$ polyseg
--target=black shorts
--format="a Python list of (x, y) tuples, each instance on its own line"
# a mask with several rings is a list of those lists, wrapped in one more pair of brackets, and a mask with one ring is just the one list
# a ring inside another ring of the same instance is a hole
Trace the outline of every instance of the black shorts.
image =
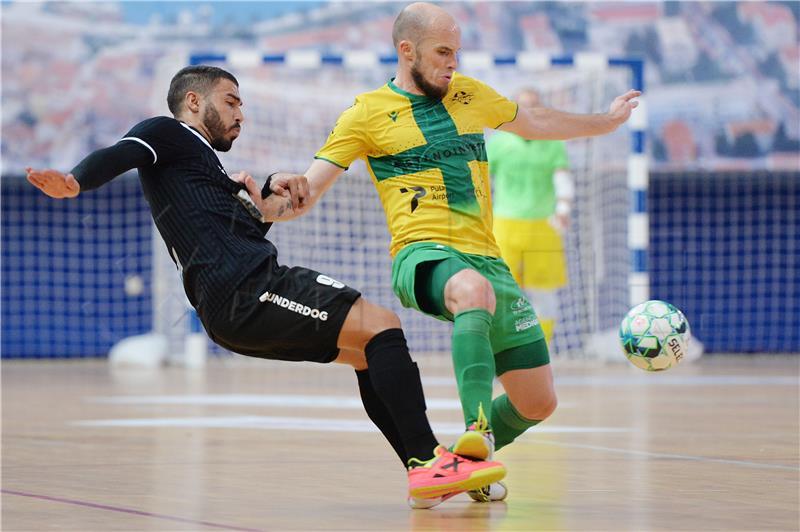
[(209, 336), (215, 343), (236, 353), (261, 358), (293, 361), (332, 362), (338, 355), (337, 340), (346, 317), (354, 303), (362, 295), (358, 291), (315, 271), (301, 267), (280, 266), (271, 258), (246, 278), (222, 307), (211, 312), (199, 312)]

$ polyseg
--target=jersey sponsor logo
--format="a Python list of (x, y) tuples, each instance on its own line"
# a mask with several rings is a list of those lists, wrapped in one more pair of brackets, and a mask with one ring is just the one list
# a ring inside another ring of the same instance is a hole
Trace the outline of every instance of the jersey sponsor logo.
[(327, 276), (321, 274), (317, 276), (316, 281), (320, 284), (326, 286), (330, 286), (334, 288), (339, 289), (345, 287), (345, 284), (341, 282)]
[(393, 111), (387, 114), (387, 116), (394, 122), (396, 122), (397, 118), (398, 118), (399, 114), (397, 111)]
[(521, 297), (511, 303), (510, 309), (514, 315), (520, 314), (531, 310), (531, 306), (527, 299), (523, 297)]
[(321, 311), (318, 309), (309, 307), (297, 302), (271, 292), (267, 291), (258, 298), (263, 304), (268, 302), (280, 307), (299, 314), (303, 316), (309, 316), (314, 319), (318, 319), (321, 321), (327, 321), (328, 317), (327, 311)]
[(414, 212), (418, 206), (419, 200), (427, 194), (426, 188), (419, 186), (407, 187), (409, 188), (403, 187), (398, 190), (404, 194), (411, 192), (415, 193), (411, 200), (411, 212)]
[(474, 141), (462, 139), (453, 141), (449, 140), (431, 143), (428, 144), (421, 157), (434, 162), (446, 162), (450, 159), (466, 156), (468, 160), (475, 160), (479, 161), (486, 160), (485, 149), (485, 143), (482, 139), (479, 141)]
[(524, 317), (515, 321), (515, 328), (516, 332), (520, 332), (526, 330), (535, 326), (539, 324), (538, 318), (534, 317)]

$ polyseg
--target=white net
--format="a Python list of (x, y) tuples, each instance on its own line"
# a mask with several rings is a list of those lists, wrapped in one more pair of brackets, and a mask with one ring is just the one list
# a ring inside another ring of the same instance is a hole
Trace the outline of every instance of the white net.
[[(576, 185), (576, 200), (571, 227), (565, 236), (569, 267), (569, 286), (559, 292), (560, 312), (551, 351), (555, 357), (585, 357), (586, 336), (613, 326), (627, 310), (628, 251), (627, 246), (628, 195), (626, 177), (626, 163), (630, 144), (627, 130), (599, 139), (573, 141), (567, 144)], [(242, 134), (231, 151), (221, 157), (229, 174), (244, 169), (261, 178), (277, 170), (303, 173), (326, 139), (339, 114), (352, 104), (355, 95), (379, 87), (393, 77), (393, 64), (359, 71), (336, 65), (300, 69), (274, 63), (240, 69), (223, 64), (237, 76), (244, 104), (245, 121)], [(451, 325), (400, 306), (391, 288), (391, 261), (388, 253), (389, 239), (383, 210), (364, 164), (358, 161), (342, 176), (310, 214), (298, 220), (274, 225), (268, 236), (278, 246), (280, 263), (310, 267), (357, 288), (370, 300), (395, 310), (400, 316), (413, 353), (449, 353)], [(511, 98), (522, 86), (533, 86), (541, 91), (548, 106), (577, 113), (604, 112), (614, 96), (628, 88), (628, 72), (611, 70), (582, 71), (568, 68), (526, 72), (511, 65), (482, 70), (463, 69)], [(186, 330), (185, 308), (178, 304), (173, 316), (165, 316), (163, 311), (181, 299), (179, 282), (153, 283), (165, 291), (154, 296), (155, 304), (176, 346)], [(176, 278), (173, 264), (164, 255), (155, 268), (156, 277)], [(154, 85), (163, 92), (169, 81), (167, 77)]]

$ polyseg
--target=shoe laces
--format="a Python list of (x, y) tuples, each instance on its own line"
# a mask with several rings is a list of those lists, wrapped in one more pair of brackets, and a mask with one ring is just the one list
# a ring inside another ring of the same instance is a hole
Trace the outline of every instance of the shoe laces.
[(491, 487), (492, 486), (488, 485), (472, 491), (470, 493), (475, 495), (482, 502), (490, 502), (490, 491)]
[(488, 419), (485, 414), (482, 403), (479, 403), (478, 414), (476, 421), (468, 429), (487, 435), (492, 433), (489, 423)]
[(429, 467), (441, 456), (444, 451), (438, 446), (434, 451), (434, 456), (427, 460), (422, 460), (413, 457), (408, 459), (407, 464), (407, 470), (410, 470), (423, 467)]

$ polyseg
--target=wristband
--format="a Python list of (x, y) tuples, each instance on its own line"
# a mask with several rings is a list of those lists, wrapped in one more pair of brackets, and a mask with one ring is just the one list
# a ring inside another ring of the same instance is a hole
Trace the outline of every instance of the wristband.
[(571, 203), (566, 200), (558, 200), (555, 209), (555, 213), (559, 215), (569, 215), (571, 210)]
[(270, 174), (267, 179), (261, 191), (261, 199), (265, 199), (270, 196), (273, 192), (270, 187), (271, 183), (272, 177), (279, 172), (275, 172)]

